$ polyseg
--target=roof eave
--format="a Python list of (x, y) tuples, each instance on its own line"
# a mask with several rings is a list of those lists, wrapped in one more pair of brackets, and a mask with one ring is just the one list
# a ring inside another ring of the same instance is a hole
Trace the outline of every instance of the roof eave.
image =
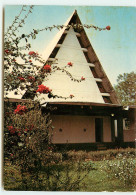
[(88, 102), (48, 102), (48, 104), (53, 105), (74, 105), (89, 106), (97, 106), (112, 107), (122, 107), (122, 105), (118, 104), (103, 103)]

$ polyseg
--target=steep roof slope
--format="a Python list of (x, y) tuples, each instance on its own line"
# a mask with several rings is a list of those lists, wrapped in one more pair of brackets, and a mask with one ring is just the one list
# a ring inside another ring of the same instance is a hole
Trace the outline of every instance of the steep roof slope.
[[(59, 98), (52, 99), (54, 98), (50, 98), (45, 94), (40, 94), (38, 97), (41, 103), (46, 102), (85, 102), (104, 103), (119, 104), (116, 95), (112, 86), (101, 65), (85, 32), (84, 28), (77, 29), (69, 28), (69, 30), (65, 27), (61, 30), (60, 30), (45, 52), (46, 55), (45, 58), (46, 61), (53, 61), (57, 58), (57, 66), (61, 68), (67, 65), (68, 62), (72, 62), (73, 66), (71, 67), (67, 67), (68, 71), (72, 74), (75, 79), (80, 79), (82, 76), (86, 79), (80, 83), (71, 81), (69, 77), (64, 73), (66, 72), (57, 71), (48, 76), (48, 80), (44, 79), (42, 84), (49, 86), (52, 90), (53, 94), (55, 94), (68, 97), (71, 94), (75, 96), (72, 99), (70, 98), (66, 100)], [(65, 24), (66, 26), (70, 24), (82, 24), (76, 11), (74, 12)], [(36, 97), (33, 99), (37, 99)]]

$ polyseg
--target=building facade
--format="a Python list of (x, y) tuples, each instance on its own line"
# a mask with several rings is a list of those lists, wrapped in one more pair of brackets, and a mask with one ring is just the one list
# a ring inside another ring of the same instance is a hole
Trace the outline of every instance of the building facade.
[[(135, 119), (135, 108), (131, 108), (125, 112), (119, 102), (112, 86), (91, 44), (83, 27), (79, 28), (75, 28), (70, 26), (78, 25), (83, 26), (76, 11), (75, 10), (64, 26), (59, 32), (45, 52), (46, 56), (45, 55), (46, 64), (53, 64), (57, 62), (57, 66), (59, 67), (59, 71), (55, 71), (48, 75), (48, 79), (43, 79), (43, 84), (50, 87), (55, 95), (66, 97), (70, 98), (51, 98), (46, 94), (39, 94), (39, 96), (34, 98), (34, 100), (39, 100), (44, 110), (46, 110), (46, 106), (47, 104), (56, 109), (51, 112), (54, 129), (52, 139), (53, 144), (92, 144), (99, 145), (100, 143), (107, 147), (123, 146), (123, 143), (128, 143), (128, 146), (134, 145), (136, 124)], [(28, 96), (27, 91), (21, 98), (25, 100)], [(71, 74), (68, 74), (62, 69), (64, 68)]]

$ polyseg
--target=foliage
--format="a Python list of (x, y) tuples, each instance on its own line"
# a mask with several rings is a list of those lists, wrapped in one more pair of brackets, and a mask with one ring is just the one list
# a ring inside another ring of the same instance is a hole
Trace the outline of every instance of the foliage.
[[(79, 186), (82, 181), (83, 184), (83, 181), (90, 171), (92, 169), (90, 164), (85, 164), (80, 161), (76, 162), (78, 163), (73, 163), (73, 161), (62, 162), (56, 163), (55, 161), (53, 162), (48, 163), (47, 162), (45, 166), (39, 167), (38, 173), (36, 167), (30, 172), (26, 172), (26, 173), (22, 175), (22, 173), (20, 169), (16, 167), (16, 168), (12, 165), (5, 166), (4, 174), (5, 188), (7, 190), (34, 190), (55, 191), (77, 191), (79, 190)], [(16, 181), (17, 185), (13, 184), (13, 181)], [(74, 171), (74, 176), (73, 174)]]
[[(21, 104), (19, 108), (18, 106), (10, 107), (10, 102), (5, 102), (5, 106), (4, 129), (4, 152), (5, 160), (9, 160), (22, 167), (22, 171), (25, 172), (29, 169), (30, 169), (38, 163), (42, 164), (41, 163), (42, 155), (43, 155), (43, 151), (46, 151), (46, 155), (51, 152), (52, 148), (51, 141), (50, 141), (53, 128), (51, 125), (51, 121), (49, 113), (47, 113), (43, 114), (39, 105), (39, 103), (34, 103), (30, 101), (29, 103), (25, 103), (25, 106)], [(26, 108), (23, 113), (22, 109), (21, 111), (17, 112), (17, 108), (20, 109), (24, 108)]]
[(135, 156), (136, 149), (134, 148), (128, 148), (124, 149), (113, 149), (102, 151), (92, 151), (88, 152), (84, 151), (80, 150), (82, 151), (74, 151), (74, 150), (66, 152), (67, 156), (68, 159), (79, 160), (81, 159), (87, 161), (98, 161), (107, 160), (111, 160), (115, 159), (118, 154), (120, 154), (124, 157), (130, 158), (134, 158)]
[(125, 73), (121, 75), (121, 74), (119, 75), (117, 80), (118, 84), (116, 85), (115, 86), (115, 90), (120, 101), (123, 106), (136, 105), (136, 74), (135, 72), (131, 72), (129, 73)]
[[(58, 165), (54, 164), (50, 165), (49, 172), (50, 172), (49, 177), (49, 179), (48, 179), (47, 178), (47, 173), (48, 167), (42, 167), (42, 168), (39, 172), (39, 180), (35, 180), (32, 174), (26, 173), (24, 176), (24, 178), (27, 182), (26, 186), (22, 181), (20, 171), (17, 167), (13, 167), (15, 166), (9, 164), (5, 166), (5, 172), (4, 170), (5, 175), (4, 177), (5, 185), (5, 189), (8, 190), (40, 190), (44, 191), (49, 189), (50, 188), (50, 190), (63, 191), (79, 191), (94, 192), (109, 191), (107, 192), (119, 191), (123, 192), (134, 191), (134, 186), (133, 182), (129, 185), (124, 185), (124, 181), (119, 179), (114, 176), (109, 178), (107, 176), (109, 172), (106, 166), (105, 166), (105, 161), (103, 160), (104, 161), (85, 162), (81, 162), (81, 161), (78, 163), (74, 162), (74, 163), (67, 161), (62, 162)], [(109, 162), (111, 163), (115, 163), (115, 159)], [(85, 169), (84, 164), (88, 166), (89, 167)], [(50, 186), (47, 184), (48, 180), (50, 181)], [(59, 179), (55, 181), (55, 180), (56, 175)], [(77, 174), (81, 177), (77, 179)], [(88, 168), (90, 169), (89, 173), (87, 170)], [(79, 169), (79, 172), (77, 172), (77, 169)], [(78, 181), (82, 179), (80, 182)], [(69, 177), (66, 176), (69, 175)]]
[(105, 171), (106, 169), (107, 175), (109, 178), (114, 178), (112, 177), (118, 178), (118, 179), (123, 181), (124, 185), (131, 185), (135, 183), (135, 160), (132, 158), (124, 157), (123, 158), (121, 154), (117, 154), (119, 155), (115, 158), (117, 159), (113, 161), (105, 161), (105, 165), (103, 167), (102, 165), (102, 170), (104, 167)]
[[(43, 189), (48, 191), (53, 190), (57, 191), (60, 190), (68, 190), (70, 191), (79, 189), (79, 185), (83, 180), (92, 168), (91, 164), (87, 165), (82, 163), (81, 160), (75, 163), (75, 161), (67, 161), (66, 164), (62, 153), (54, 152), (54, 147), (51, 143), (51, 138), (53, 127), (51, 126), (51, 122), (50, 116), (48, 112), (42, 113), (39, 103), (34, 102), (30, 101), (20, 105), (14, 104), (14, 105), (7, 101), (4, 105), (5, 106), (4, 135), (4, 164), (6, 168), (4, 171), (4, 186), (6, 190), (8, 184), (10, 186), (8, 189), (13, 189), (12, 185), (14, 180), (19, 184), (16, 190), (39, 190)], [(72, 170), (76, 171), (76, 172), (73, 178), (72, 174)], [(9, 169), (8, 170), (7, 165), (9, 165), (13, 168)], [(8, 177), (11, 178), (8, 181)], [(16, 177), (15, 175), (19, 175)]]

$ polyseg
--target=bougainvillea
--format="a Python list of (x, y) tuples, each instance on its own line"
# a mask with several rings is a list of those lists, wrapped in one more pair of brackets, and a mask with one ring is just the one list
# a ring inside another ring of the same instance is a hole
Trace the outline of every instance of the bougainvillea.
[(16, 114), (22, 115), (28, 111), (27, 107), (25, 106), (21, 106), (20, 103), (14, 111), (15, 115)]
[(12, 126), (8, 126), (8, 129), (11, 134), (14, 134), (16, 132), (16, 128), (15, 128)]
[(50, 73), (51, 71), (51, 65), (46, 64), (43, 68), (43, 69), (46, 73)]
[(71, 94), (70, 93), (70, 98), (73, 98), (75, 96)]
[(82, 75), (81, 80), (85, 80), (85, 79)]
[(109, 30), (112, 28), (110, 26), (106, 26), (106, 29)]
[(34, 56), (32, 55), (36, 55), (37, 54), (33, 51), (31, 51), (30, 50), (29, 55)]
[(7, 50), (6, 48), (5, 53), (7, 53), (8, 55), (9, 51), (8, 48)]
[[(13, 158), (15, 165), (17, 162), (18, 166), (23, 170), (21, 171), (26, 171), (28, 167), (34, 166), (34, 161), (32, 160), (37, 160), (37, 158), (41, 158), (42, 160), (42, 151), (44, 147), (46, 153), (47, 148), (52, 146), (49, 143), (52, 129), (50, 116), (46, 112), (46, 114), (42, 113), (41, 108), (37, 102), (29, 101), (29, 103), (24, 103), (27, 105), (18, 105), (16, 110), (18, 110), (18, 112), (17, 113), (21, 110), (25, 111), (26, 109), (29, 110), (22, 115), (19, 114), (15, 114), (14, 106), (13, 104), (6, 101), (4, 105), (6, 110), (4, 117), (4, 149), (4, 156), (9, 160), (11, 160), (11, 154), (15, 154)], [(12, 111), (11, 112), (10, 116), (5, 115), (8, 111)], [(34, 156), (29, 155), (32, 153)], [(50, 134), (49, 136), (49, 132), (50, 130)]]
[(18, 78), (21, 82), (25, 82), (25, 78), (21, 77), (18, 77)]
[(33, 76), (28, 76), (28, 81), (33, 82), (35, 81), (35, 77)]
[(41, 95), (41, 93), (46, 94), (50, 93), (52, 91), (50, 89), (42, 84), (40, 86), (39, 84), (37, 91), (36, 89), (36, 94), (38, 91)]
[[(55, 66), (52, 64), (58, 64), (55, 62), (45, 61), (38, 53), (37, 51), (31, 50), (31, 43), (29, 42), (31, 38), (36, 40), (37, 35), (41, 32), (46, 30), (50, 30), (51, 31), (55, 28), (59, 30), (63, 28), (67, 28), (80, 29), (85, 28), (90, 29), (88, 28), (93, 28), (96, 30), (110, 30), (111, 28), (112, 27), (108, 26), (104, 28), (100, 28), (96, 26), (92, 25), (82, 24), (55, 25), (48, 27), (47, 27), (40, 29), (33, 29), (29, 34), (21, 33), (23, 34), (17, 36), (17, 32), (21, 31), (21, 29), (25, 23), (26, 19), (27, 19), (28, 15), (32, 13), (33, 6), (27, 6), (23, 5), (21, 10), (18, 16), (16, 16), (13, 22), (9, 27), (5, 33), (4, 36), (4, 55), (5, 53), (4, 60), (4, 73), (5, 77), (4, 81), (5, 97), (11, 91), (16, 90), (14, 94), (17, 95), (21, 92), (18, 90), (25, 90), (29, 92), (29, 94), (30, 94), (34, 93), (37, 89), (37, 85), (42, 84), (42, 82), (45, 77), (44, 72), (49, 73), (51, 73), (57, 70), (64, 72), (70, 77), (72, 81), (76, 82), (80, 82), (84, 79), (77, 79), (72, 76), (67, 70), (64, 70), (69, 66), (70, 68), (73, 64), (72, 62), (68, 62), (66, 66), (63, 67), (65, 68), (60, 68), (55, 65)], [(70, 97), (57, 96), (57, 94), (53, 94), (52, 97), (56, 97), (66, 99)], [(21, 64), (18, 60), (18, 58), (21, 59)], [(13, 73), (12, 76), (10, 71), (10, 69), (11, 71), (12, 69)], [(19, 83), (17, 79), (19, 77), (20, 82)], [(28, 86), (28, 82), (31, 82), (31, 86), (30, 83)], [(28, 53), (25, 51), (28, 50)], [(13, 69), (10, 67), (13, 66)], [(22, 14), (27, 13), (24, 15)], [(45, 64), (48, 63), (50, 64)], [(22, 84), (23, 81), (23, 86)], [(31, 99), (31, 94), (30, 97)]]
[(67, 65), (72, 66), (74, 64), (72, 62), (68, 62)]

